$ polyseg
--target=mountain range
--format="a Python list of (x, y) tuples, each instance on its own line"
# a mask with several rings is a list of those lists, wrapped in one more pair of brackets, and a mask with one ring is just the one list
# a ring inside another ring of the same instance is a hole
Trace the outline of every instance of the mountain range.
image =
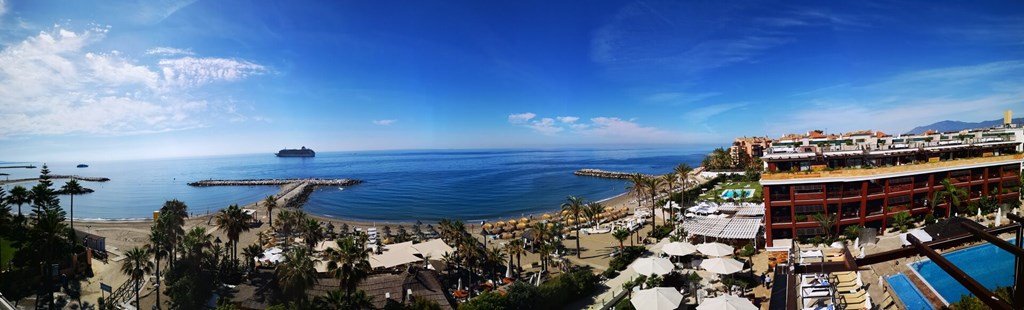
[[(907, 134), (919, 134), (931, 129), (940, 132), (945, 132), (958, 131), (966, 129), (984, 128), (988, 128), (1002, 124), (1003, 120), (1001, 119), (992, 120), (979, 122), (967, 122), (947, 120), (938, 122), (932, 124), (916, 127), (907, 132)], [(1013, 118), (1012, 123), (1019, 124), (1024, 122), (1024, 118)]]

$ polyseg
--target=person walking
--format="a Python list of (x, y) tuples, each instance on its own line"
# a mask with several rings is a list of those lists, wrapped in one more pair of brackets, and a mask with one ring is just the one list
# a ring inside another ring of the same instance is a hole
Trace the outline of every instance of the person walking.
[(769, 275), (766, 273), (764, 277), (765, 287), (765, 288), (770, 289), (771, 281), (770, 275)]

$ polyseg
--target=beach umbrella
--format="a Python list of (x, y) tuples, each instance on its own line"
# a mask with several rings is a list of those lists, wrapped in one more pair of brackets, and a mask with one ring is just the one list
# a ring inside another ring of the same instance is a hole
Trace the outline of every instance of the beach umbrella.
[(566, 221), (567, 225), (574, 225), (576, 221), (573, 219), (567, 219)]
[(507, 224), (512, 225), (516, 225), (518, 223), (515, 219), (511, 219), (507, 221)]
[(743, 269), (743, 263), (731, 258), (712, 258), (710, 259), (706, 259), (701, 262), (700, 267), (710, 272), (718, 274), (731, 274), (739, 271)]
[(484, 229), (491, 229), (493, 227), (491, 223), (485, 223), (483, 226)]
[(508, 264), (506, 269), (505, 278), (510, 278), (511, 276), (511, 268), (512, 264)]
[(555, 225), (555, 223), (547, 223), (547, 227), (550, 228), (554, 227)]
[(529, 219), (525, 217), (523, 217), (519, 219), (520, 224), (521, 223), (525, 223), (529, 222)]
[(637, 291), (630, 300), (631, 304), (638, 310), (664, 310), (677, 309), (684, 298), (681, 293), (672, 288), (666, 287), (657, 287), (654, 288)]
[(696, 246), (698, 251), (706, 255), (713, 256), (725, 256), (733, 254), (734, 248), (730, 246), (721, 243), (713, 242), (711, 243), (704, 243)]
[(547, 213), (546, 213), (542, 215), (542, 218), (545, 219), (550, 219), (551, 217), (551, 215)]
[(689, 243), (683, 242), (672, 242), (663, 246), (662, 251), (668, 255), (677, 256), (684, 256), (692, 254), (697, 251), (697, 247)]
[(731, 295), (723, 295), (718, 297), (706, 299), (695, 309), (700, 310), (757, 310), (758, 308), (751, 303), (748, 299)]
[(639, 274), (644, 275), (648, 275), (653, 274), (662, 275), (670, 273), (675, 268), (671, 261), (665, 258), (655, 257), (645, 257), (638, 259), (631, 264), (631, 268)]
[(528, 225), (525, 223), (520, 223), (517, 225), (517, 229), (521, 230), (526, 228)]

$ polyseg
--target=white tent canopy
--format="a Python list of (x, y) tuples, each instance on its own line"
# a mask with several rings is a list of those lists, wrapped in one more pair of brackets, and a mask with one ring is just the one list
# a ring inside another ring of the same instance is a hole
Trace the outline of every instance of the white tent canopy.
[(664, 310), (677, 309), (684, 298), (679, 292), (672, 288), (663, 287), (654, 288), (637, 291), (630, 300), (632, 305), (638, 310)]
[(682, 223), (685, 230), (692, 235), (731, 239), (755, 239), (763, 226), (761, 217), (732, 217), (728, 218), (714, 217), (696, 217)]
[(903, 245), (906, 246), (910, 245), (910, 243), (907, 239), (907, 234), (911, 234), (918, 238), (922, 242), (929, 242), (934, 239), (925, 231), (920, 229), (914, 229), (907, 233), (903, 233), (899, 235), (899, 237)]
[(743, 268), (743, 263), (731, 258), (712, 258), (710, 259), (705, 259), (700, 263), (700, 267), (710, 272), (718, 274), (730, 274), (741, 271)]
[(706, 299), (695, 309), (700, 310), (757, 310), (758, 308), (751, 303), (748, 299), (730, 295), (724, 295), (714, 298)]
[(723, 256), (732, 255), (734, 251), (734, 247), (721, 243), (713, 242), (711, 243), (703, 243), (696, 246), (697, 250), (706, 255), (713, 256)]
[(697, 251), (697, 247), (689, 243), (683, 242), (672, 242), (667, 244), (662, 247), (662, 251), (666, 254), (673, 256), (684, 256), (692, 254)]
[(644, 258), (639, 258), (631, 264), (631, 268), (639, 274), (644, 275), (649, 275), (653, 274), (662, 275), (670, 273), (675, 268), (671, 261), (665, 258), (651, 257), (646, 257)]
[(453, 248), (446, 244), (443, 240), (438, 238), (439, 239), (432, 239), (428, 241), (417, 244), (414, 244), (410, 247), (417, 252), (415, 253), (434, 260), (439, 260), (446, 254), (453, 252)]
[(405, 251), (390, 251), (383, 254), (370, 256), (369, 262), (372, 268), (376, 268), (380, 267), (389, 268), (401, 265), (422, 261), (423, 260)]

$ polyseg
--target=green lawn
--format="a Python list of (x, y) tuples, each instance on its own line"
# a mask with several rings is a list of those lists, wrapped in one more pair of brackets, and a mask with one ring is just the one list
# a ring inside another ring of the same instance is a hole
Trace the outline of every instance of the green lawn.
[(14, 250), (11, 246), (11, 242), (5, 239), (0, 238), (0, 251), (2, 251), (2, 255), (0, 255), (0, 269), (6, 269), (8, 263), (14, 254)]

